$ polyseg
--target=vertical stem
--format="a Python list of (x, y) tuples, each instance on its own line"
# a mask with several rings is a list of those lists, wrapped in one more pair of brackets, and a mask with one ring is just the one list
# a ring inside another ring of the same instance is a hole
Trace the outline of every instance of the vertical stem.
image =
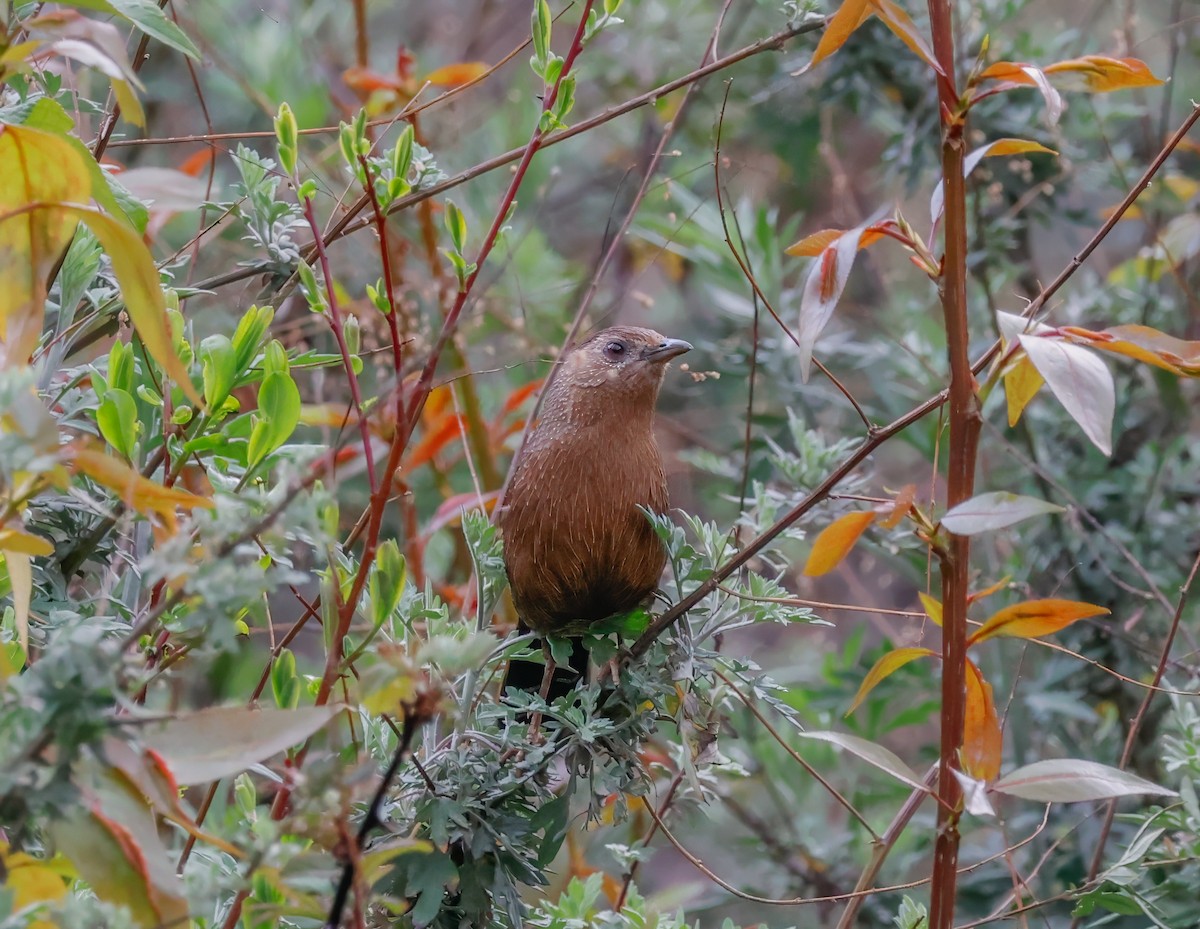
[[(969, 342), (966, 295), (967, 217), (963, 168), (966, 111), (961, 108), (955, 84), (953, 23), (950, 0), (928, 0), (934, 52), (942, 72), (937, 79), (942, 131), (942, 160), (945, 191), (945, 250), (939, 289), (944, 313), (950, 371), (949, 402), (950, 435), (947, 480), (947, 504), (949, 508), (972, 496), (978, 438), (981, 423), (968, 352)], [(970, 545), (968, 537), (951, 535), (942, 558), (942, 596), (944, 613), (942, 703), (938, 785), (939, 808), (931, 891), (930, 929), (948, 929), (952, 924), (955, 898), (961, 792), (953, 771), (958, 768), (965, 716), (966, 607), (968, 590)]]

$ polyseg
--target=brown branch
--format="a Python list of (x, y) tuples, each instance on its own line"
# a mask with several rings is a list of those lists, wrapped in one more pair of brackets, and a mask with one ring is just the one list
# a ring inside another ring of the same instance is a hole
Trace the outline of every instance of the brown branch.
[[(1186, 579), (1180, 590), (1180, 596), (1165, 640), (1159, 658), (1152, 683), (1155, 688), (1159, 685), (1165, 673), (1172, 647), (1188, 602), (1191, 588), (1200, 570), (1200, 553), (1197, 553)], [(1131, 760), (1137, 736), (1143, 724), (1155, 694), (1155, 690), (1148, 690), (1144, 695), (1128, 731), (1118, 767), (1124, 769)], [(1109, 800), (1104, 820), (1089, 869), (1087, 884), (1095, 881), (1102, 865), (1106, 846), (1115, 815), (1116, 800)], [(1072, 925), (1078, 924), (1077, 918)]]

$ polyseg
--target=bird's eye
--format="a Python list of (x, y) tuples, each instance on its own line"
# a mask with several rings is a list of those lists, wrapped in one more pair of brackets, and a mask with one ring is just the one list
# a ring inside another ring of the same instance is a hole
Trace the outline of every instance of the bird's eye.
[(624, 354), (626, 350), (625, 344), (619, 341), (609, 341), (605, 347), (604, 351), (607, 357), (614, 360), (620, 359)]

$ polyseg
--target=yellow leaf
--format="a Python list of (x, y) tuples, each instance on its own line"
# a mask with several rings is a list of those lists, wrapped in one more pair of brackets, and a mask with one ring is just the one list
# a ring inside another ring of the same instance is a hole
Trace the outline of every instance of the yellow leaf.
[(1003, 376), (1008, 415), (1009, 427), (1015, 426), (1026, 407), (1044, 384), (1044, 379), (1026, 355), (1022, 351), (1015, 362), (1010, 363)]
[(865, 530), (876, 518), (874, 511), (860, 511), (847, 514), (836, 520), (819, 534), (814, 542), (804, 569), (804, 575), (812, 577), (823, 575), (834, 569), (845, 557)]
[(30, 555), (19, 551), (5, 550), (0, 553), (4, 556), (12, 590), (12, 596), (15, 618), (15, 627), (19, 643), (23, 652), (28, 656), (28, 625), (29, 611), (32, 594), (32, 575)]
[(1005, 577), (991, 585), (981, 590), (968, 595), (967, 602), (972, 603), (992, 595), (1004, 588), (1011, 580), (1010, 575)]
[(827, 20), (825, 29), (810, 62), (803, 70), (808, 70), (838, 50), (850, 36), (872, 13), (868, 0), (845, 0), (836, 12)]
[(1109, 609), (1086, 603), (1052, 598), (1022, 602), (1005, 608), (992, 615), (967, 641), (968, 647), (994, 637), (1009, 637), (1032, 638), (1056, 632), (1080, 619), (1109, 614)]
[(61, 211), (47, 208), (47, 204), (65, 200), (86, 203), (91, 197), (90, 175), (83, 159), (63, 138), (39, 130), (0, 124), (0, 366), (26, 364), (42, 332), (47, 276), (74, 234), (77, 219)]
[(932, 622), (939, 627), (943, 626), (943, 606), (940, 601), (923, 592), (919, 592), (918, 596), (926, 614)]
[(976, 665), (967, 659), (966, 696), (963, 739), (960, 760), (963, 771), (975, 779), (987, 782), (995, 779), (999, 774), (1002, 750), (1002, 735), (994, 702), (991, 685), (985, 680)]
[(996, 141), (986, 146), (986, 156), (991, 157), (1038, 152), (1042, 153), (1057, 154), (1056, 151), (1034, 141), (1015, 138), (1005, 138)]
[(12, 527), (0, 528), (0, 550), (19, 552), (30, 556), (46, 556), (52, 554), (54, 550), (53, 545), (46, 539)]
[(1099, 55), (1089, 55), (1052, 64), (1043, 69), (1046, 74), (1067, 78), (1062, 83), (1067, 89), (1084, 90), (1095, 93), (1103, 93), (1130, 88), (1162, 85), (1164, 81), (1155, 76), (1143, 61), (1133, 58), (1117, 59)]
[[(63, 899), (67, 893), (67, 886), (62, 875), (48, 862), (34, 858), (23, 852), (11, 852), (6, 842), (0, 841), (0, 862), (3, 866), (5, 877), (3, 886), (13, 894), (12, 911), (16, 912), (40, 903), (52, 903)], [(28, 929), (56, 929), (56, 924), (48, 920), (36, 919), (24, 924)]]
[(1194, 376), (1200, 375), (1200, 341), (1191, 341), (1179, 339), (1148, 326), (1131, 324), (1115, 326), (1098, 332), (1074, 326), (1063, 327), (1062, 332), (1075, 342), (1081, 342), (1095, 349), (1125, 355), (1179, 375)]
[(157, 516), (170, 533), (174, 534), (177, 528), (176, 507), (191, 509), (196, 507), (213, 508), (213, 501), (182, 490), (166, 487), (144, 477), (123, 462), (92, 449), (76, 446), (68, 451), (72, 468), (78, 473), (82, 473), (116, 493), (125, 504), (141, 514)]
[(66, 817), (53, 823), (47, 828), (56, 845), (69, 859), (101, 900), (127, 907), (133, 923), (145, 929), (155, 929), (167, 925), (186, 925), (188, 917), (187, 905), (177, 881), (170, 880), (174, 873), (156, 878), (155, 871), (161, 872), (163, 863), (148, 861), (134, 833), (126, 826), (96, 810), (86, 810), (76, 807)]
[(60, 205), (86, 224), (110, 257), (128, 314), (148, 352), (197, 407), (203, 408), (203, 401), (193, 386), (187, 371), (175, 350), (167, 315), (165, 298), (151, 254), (133, 228), (91, 207)]
[(852, 714), (874, 687), (901, 667), (919, 658), (928, 656), (935, 657), (937, 653), (927, 648), (915, 647), (895, 648), (880, 658), (866, 675), (845, 715)]

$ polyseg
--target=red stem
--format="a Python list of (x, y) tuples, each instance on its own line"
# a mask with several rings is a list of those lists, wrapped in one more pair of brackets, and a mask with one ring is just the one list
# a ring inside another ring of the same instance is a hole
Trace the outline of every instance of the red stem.
[[(965, 147), (966, 111), (960, 109), (956, 84), (951, 0), (928, 0), (934, 53), (944, 73), (937, 80), (943, 133), (942, 162), (945, 191), (945, 250), (940, 287), (950, 368), (949, 405), (950, 436), (947, 475), (947, 507), (952, 507), (973, 495), (976, 458), (981, 420), (968, 351), (966, 194), (963, 167)], [(954, 773), (959, 767), (966, 706), (965, 688), (970, 542), (967, 536), (950, 535), (941, 565), (944, 620), (941, 730), (938, 782), (939, 805), (931, 890), (930, 929), (951, 929), (956, 890), (961, 790)]]
[(327, 253), (310, 197), (305, 197), (303, 204), (305, 217), (313, 233), (316, 252), (325, 281), (325, 288), (329, 303), (328, 319), (337, 344), (348, 379), (350, 390), (356, 413), (370, 487), (373, 495), (376, 490), (377, 477), (375, 471), (369, 424), (365, 415), (360, 386), (352, 365), (352, 361), (345, 338), (343, 320), (333, 284), (333, 276), (329, 265)]

